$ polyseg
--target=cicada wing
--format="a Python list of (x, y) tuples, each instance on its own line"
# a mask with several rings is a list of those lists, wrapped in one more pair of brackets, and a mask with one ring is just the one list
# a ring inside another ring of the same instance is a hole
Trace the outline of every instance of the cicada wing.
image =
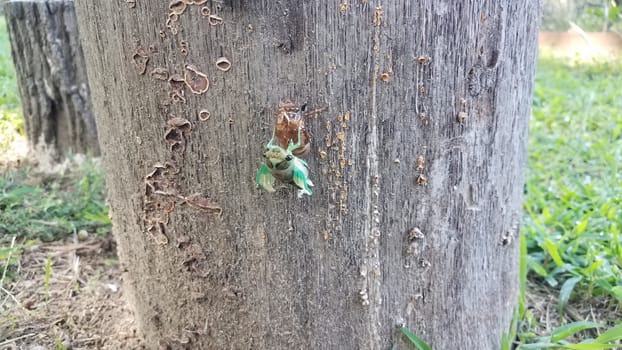
[(265, 163), (263, 163), (257, 173), (256, 178), (256, 183), (265, 190), (269, 192), (274, 192), (275, 190), (273, 186), (275, 179), (272, 174), (270, 170)]
[(305, 168), (300, 167), (296, 167), (293, 171), (293, 181), (296, 186), (301, 190), (299, 194), (306, 194), (310, 196), (312, 193), (310, 186), (314, 186), (308, 177), (308, 173)]
[(307, 162), (302, 159), (298, 158), (297, 160), (303, 165), (305, 169), (304, 170), (305, 173), (308, 173), (308, 170), (307, 170), (309, 167), (307, 163)]

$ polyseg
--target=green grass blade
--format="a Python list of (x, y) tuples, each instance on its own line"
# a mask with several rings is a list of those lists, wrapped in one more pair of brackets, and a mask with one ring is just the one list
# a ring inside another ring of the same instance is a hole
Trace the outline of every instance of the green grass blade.
[(528, 258), (527, 261), (528, 266), (530, 270), (532, 270), (539, 275), (544, 278), (548, 277), (548, 273), (544, 267), (533, 259)]
[(67, 348), (59, 339), (55, 339), (55, 342), (54, 340), (56, 350), (67, 350)]
[(576, 284), (582, 280), (582, 277), (575, 277), (569, 279), (564, 282), (560, 290), (558, 305), (558, 309), (561, 315), (566, 305), (567, 304)]
[(516, 349), (519, 350), (535, 350), (548, 349), (555, 348), (559, 347), (559, 345), (548, 343), (535, 343), (533, 344), (527, 344), (521, 345)]
[(544, 242), (543, 247), (549, 254), (555, 263), (558, 267), (563, 267), (563, 262), (560, 255), (559, 254), (557, 247), (551, 240), (547, 238)]
[(501, 350), (511, 350), (512, 343), (515, 338), (516, 340), (516, 334), (518, 327), (519, 320), (523, 317), (520, 310), (520, 302), (519, 304), (519, 308), (514, 310), (514, 311), (510, 327), (508, 332), (504, 332), (502, 336), (502, 341)]
[(617, 340), (621, 340), (622, 338), (622, 323), (619, 324), (615, 326), (616, 327), (611, 328), (604, 333), (597, 337), (595, 341), (601, 343), (605, 343)]
[(575, 228), (575, 230), (577, 234), (580, 234), (584, 232), (588, 225), (588, 220), (582, 220)]
[(610, 289), (610, 293), (620, 301), (622, 301), (622, 286), (615, 286)]
[(560, 348), (576, 350), (589, 350), (610, 349), (621, 349), (622, 345), (618, 344), (605, 344), (594, 343), (590, 344), (579, 344), (561, 345), (559, 346)]
[(597, 260), (584, 270), (584, 273), (589, 276), (589, 275), (593, 275), (595, 271), (603, 265), (605, 261), (603, 260)]
[(511, 350), (510, 346), (511, 342), (510, 343), (509, 335), (506, 333), (504, 333), (502, 337), (502, 341), (501, 350)]
[(419, 350), (432, 350), (431, 346), (430, 346), (422, 340), (413, 334), (411, 331), (404, 327), (399, 327), (402, 332), (415, 347)]
[(519, 313), (518, 317), (522, 319), (524, 317), (525, 307), (525, 300), (527, 280), (527, 274), (528, 270), (527, 265), (527, 251), (526, 238), (524, 234), (520, 232), (519, 237), (520, 250), (519, 261)]
[(597, 328), (601, 325), (593, 322), (585, 321), (579, 321), (577, 322), (573, 322), (557, 328), (552, 332), (551, 337), (551, 342), (557, 342), (566, 338), (578, 332), (586, 329)]

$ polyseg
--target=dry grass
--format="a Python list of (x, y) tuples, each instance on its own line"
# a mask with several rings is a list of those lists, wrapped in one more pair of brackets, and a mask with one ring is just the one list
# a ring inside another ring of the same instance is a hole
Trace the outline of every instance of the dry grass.
[[(74, 234), (74, 238), (65, 241), (40, 244), (26, 249), (21, 255), (18, 266), (14, 266), (14, 280), (5, 282), (0, 293), (0, 349), (49, 349), (142, 349), (142, 343), (137, 331), (133, 316), (123, 299), (122, 275), (117, 262), (112, 238), (92, 238), (79, 242)], [(48, 282), (46, 284), (46, 270), (50, 271)], [(49, 260), (51, 269), (47, 269)]]
[[(534, 336), (539, 335), (549, 335), (556, 329), (561, 326), (574, 322), (581, 321), (588, 321), (598, 323), (602, 323), (611, 326), (616, 325), (622, 317), (622, 306), (616, 301), (606, 294), (586, 299), (571, 300), (565, 307), (561, 314), (558, 309), (558, 298), (559, 292), (542, 281), (537, 283), (529, 279), (527, 284), (526, 303), (527, 308), (531, 316), (531, 321), (529, 325), (524, 324)], [(596, 332), (596, 329), (592, 329), (576, 334), (575, 337), (566, 339), (569, 341), (574, 341), (578, 342), (587, 338), (595, 338), (600, 334)]]

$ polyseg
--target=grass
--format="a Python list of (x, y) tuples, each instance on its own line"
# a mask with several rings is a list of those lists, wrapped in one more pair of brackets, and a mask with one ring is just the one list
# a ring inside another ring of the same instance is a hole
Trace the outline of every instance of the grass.
[(8, 172), (0, 180), (0, 235), (12, 236), (49, 241), (65, 237), (71, 233), (83, 230), (93, 232), (106, 233), (110, 232), (110, 220), (107, 215), (108, 210), (105, 204), (105, 186), (103, 172), (100, 166), (92, 160), (87, 160), (79, 164), (76, 169), (65, 176), (30, 175), (24, 170)]
[[(572, 66), (542, 57), (538, 65), (530, 130), (529, 165), (524, 206), (525, 212), (522, 231), (526, 245), (526, 262), (529, 281), (536, 285), (543, 285), (558, 294), (557, 313), (561, 317), (569, 303), (576, 305), (595, 299), (603, 300), (605, 308), (609, 308), (616, 317), (612, 319), (599, 319), (601, 330), (622, 322), (619, 309), (622, 304), (622, 247), (620, 233), (622, 225), (622, 175), (619, 170), (622, 159), (622, 101), (619, 97), (622, 78), (622, 63), (604, 63)], [(539, 342), (543, 339), (533, 335), (534, 321), (526, 311), (518, 335), (523, 343)], [(519, 349), (534, 349), (539, 348), (523, 346)]]
[(408, 340), (410, 344), (414, 346), (417, 350), (432, 350), (431, 346), (429, 345), (424, 341), (418, 337), (408, 329), (402, 326), (398, 327), (402, 333)]

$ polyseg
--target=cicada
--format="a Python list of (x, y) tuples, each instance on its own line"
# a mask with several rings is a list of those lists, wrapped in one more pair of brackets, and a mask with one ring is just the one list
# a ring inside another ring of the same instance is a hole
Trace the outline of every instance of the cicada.
[(310, 148), (310, 137), (304, 126), (303, 115), (305, 108), (304, 104), (300, 109), (294, 109), (293, 104), (285, 102), (280, 104), (272, 137), (266, 146), (266, 150), (264, 154), (264, 160), (256, 176), (256, 183), (264, 189), (270, 192), (275, 192), (274, 185), (275, 178), (285, 183), (291, 184), (299, 189), (298, 198), (304, 194), (311, 195), (313, 183), (309, 178), (309, 166), (301, 157), (307, 154)]

